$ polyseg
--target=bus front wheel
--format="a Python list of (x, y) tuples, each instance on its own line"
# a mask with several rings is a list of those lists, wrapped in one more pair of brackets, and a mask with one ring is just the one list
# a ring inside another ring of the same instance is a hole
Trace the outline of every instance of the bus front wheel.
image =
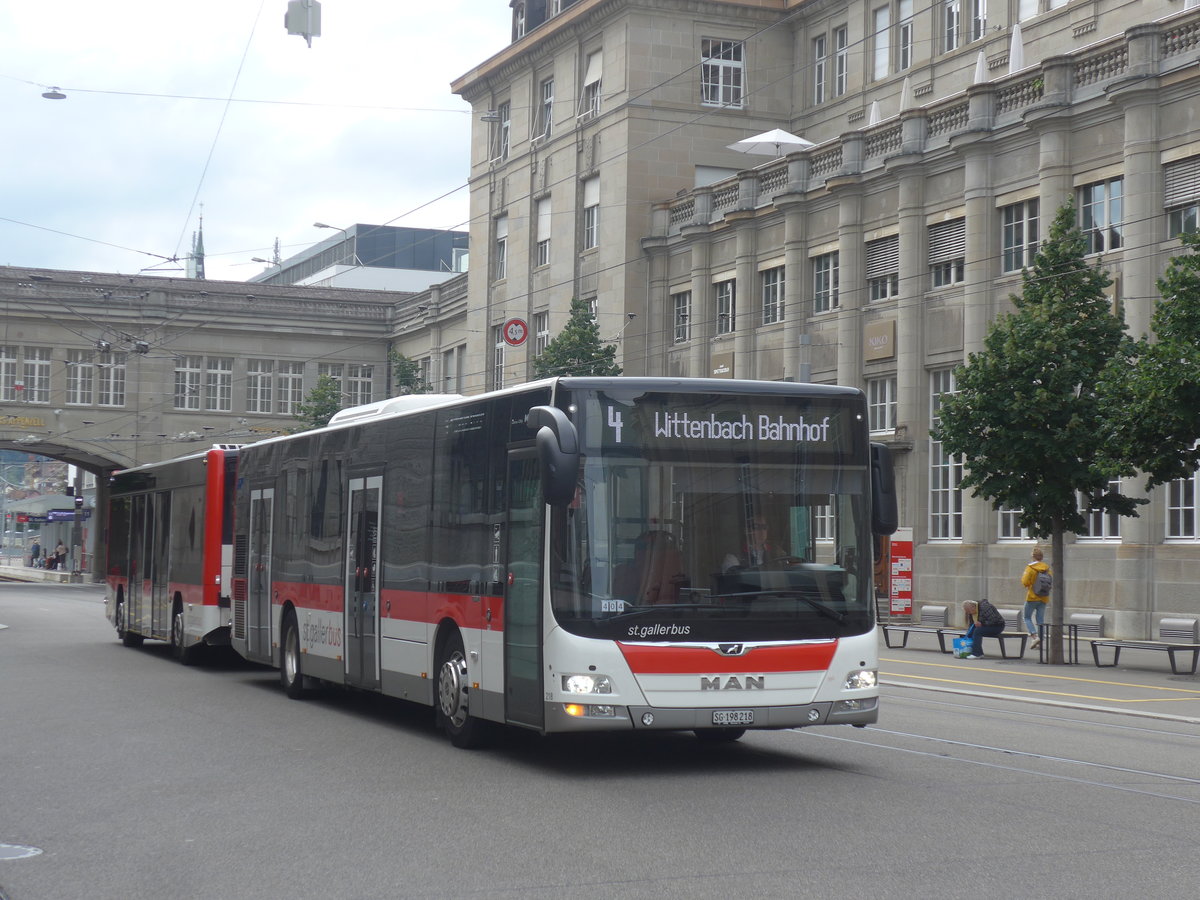
[(292, 699), (300, 699), (305, 696), (304, 677), (301, 670), (301, 658), (298, 631), (294, 616), (290, 614), (285, 618), (280, 664), (280, 676), (282, 686), (287, 696)]
[(438, 723), (455, 747), (470, 748), (480, 746), (484, 740), (485, 722), (470, 715), (468, 669), (462, 637), (456, 632), (444, 642), (439, 658), (436, 689), (437, 715)]

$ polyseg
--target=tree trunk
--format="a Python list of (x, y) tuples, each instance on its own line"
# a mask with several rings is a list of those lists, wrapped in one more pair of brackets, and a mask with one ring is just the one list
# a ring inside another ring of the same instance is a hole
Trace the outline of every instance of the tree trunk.
[(1064, 623), (1065, 619), (1064, 612), (1065, 585), (1064, 570), (1064, 535), (1061, 519), (1054, 519), (1052, 529), (1051, 566), (1053, 579), (1050, 601), (1050, 630), (1047, 661), (1051, 664), (1060, 665), (1064, 663)]

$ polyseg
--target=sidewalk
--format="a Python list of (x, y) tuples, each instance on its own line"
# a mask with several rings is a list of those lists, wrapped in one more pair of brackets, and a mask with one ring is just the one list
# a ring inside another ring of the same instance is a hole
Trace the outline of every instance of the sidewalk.
[(21, 564), (15, 565), (0, 564), (0, 578), (29, 582), (64, 583), (79, 583), (82, 579), (78, 576), (73, 576), (70, 571), (60, 570), (50, 570), (30, 567)]
[(997, 653), (978, 660), (954, 658), (939, 651), (935, 635), (911, 634), (907, 649), (888, 648), (880, 637), (880, 682), (885, 685), (989, 697), (1168, 720), (1200, 725), (1200, 675), (1172, 675), (1165, 653), (1124, 652), (1118, 668), (1098, 668), (1094, 664), (1089, 641), (1079, 641), (1079, 664), (1056, 666), (1038, 663), (1037, 650), (1027, 651), (1023, 659), (1003, 659)]

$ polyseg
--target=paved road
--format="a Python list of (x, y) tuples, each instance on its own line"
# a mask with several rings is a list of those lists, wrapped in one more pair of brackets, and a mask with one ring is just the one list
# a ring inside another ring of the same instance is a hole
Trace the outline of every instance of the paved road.
[[(453, 750), (435, 731), (426, 711), (383, 698), (332, 693), (304, 703), (285, 699), (272, 672), (229, 660), (190, 669), (174, 663), (161, 645), (123, 649), (103, 618), (99, 591), (88, 586), (0, 585), (0, 716), (0, 844), (39, 848), (36, 857), (0, 860), (0, 892), (10, 900), (158, 900), (178, 898), (377, 900), (400, 897), (603, 898), (813, 897), (818, 898), (1085, 897), (1191, 893), (1200, 876), (1193, 835), (1200, 808), (1200, 729), (1193, 723), (1012, 700), (993, 688), (983, 692), (889, 684), (878, 727), (752, 733), (737, 745), (708, 747), (685, 735), (547, 740), (518, 736), (482, 753)], [(909, 662), (904, 679), (913, 680), (946, 660), (928, 652)]]

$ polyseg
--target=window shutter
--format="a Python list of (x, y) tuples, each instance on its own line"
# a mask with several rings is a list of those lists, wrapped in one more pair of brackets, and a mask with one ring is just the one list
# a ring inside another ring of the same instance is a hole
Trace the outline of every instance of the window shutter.
[(1164, 182), (1164, 207), (1169, 208), (1190, 205), (1200, 199), (1200, 155), (1163, 166)]
[(536, 233), (538, 242), (551, 239), (551, 202), (549, 197), (537, 200), (537, 228)]
[(898, 273), (899, 269), (899, 235), (888, 237), (866, 243), (866, 278), (872, 279)]
[(598, 206), (600, 201), (600, 186), (598, 177), (594, 177), (584, 181), (583, 192), (583, 204), (584, 208)]
[(953, 221), (929, 226), (929, 264), (935, 264), (948, 262), (965, 257), (965, 219), (961, 218)]

